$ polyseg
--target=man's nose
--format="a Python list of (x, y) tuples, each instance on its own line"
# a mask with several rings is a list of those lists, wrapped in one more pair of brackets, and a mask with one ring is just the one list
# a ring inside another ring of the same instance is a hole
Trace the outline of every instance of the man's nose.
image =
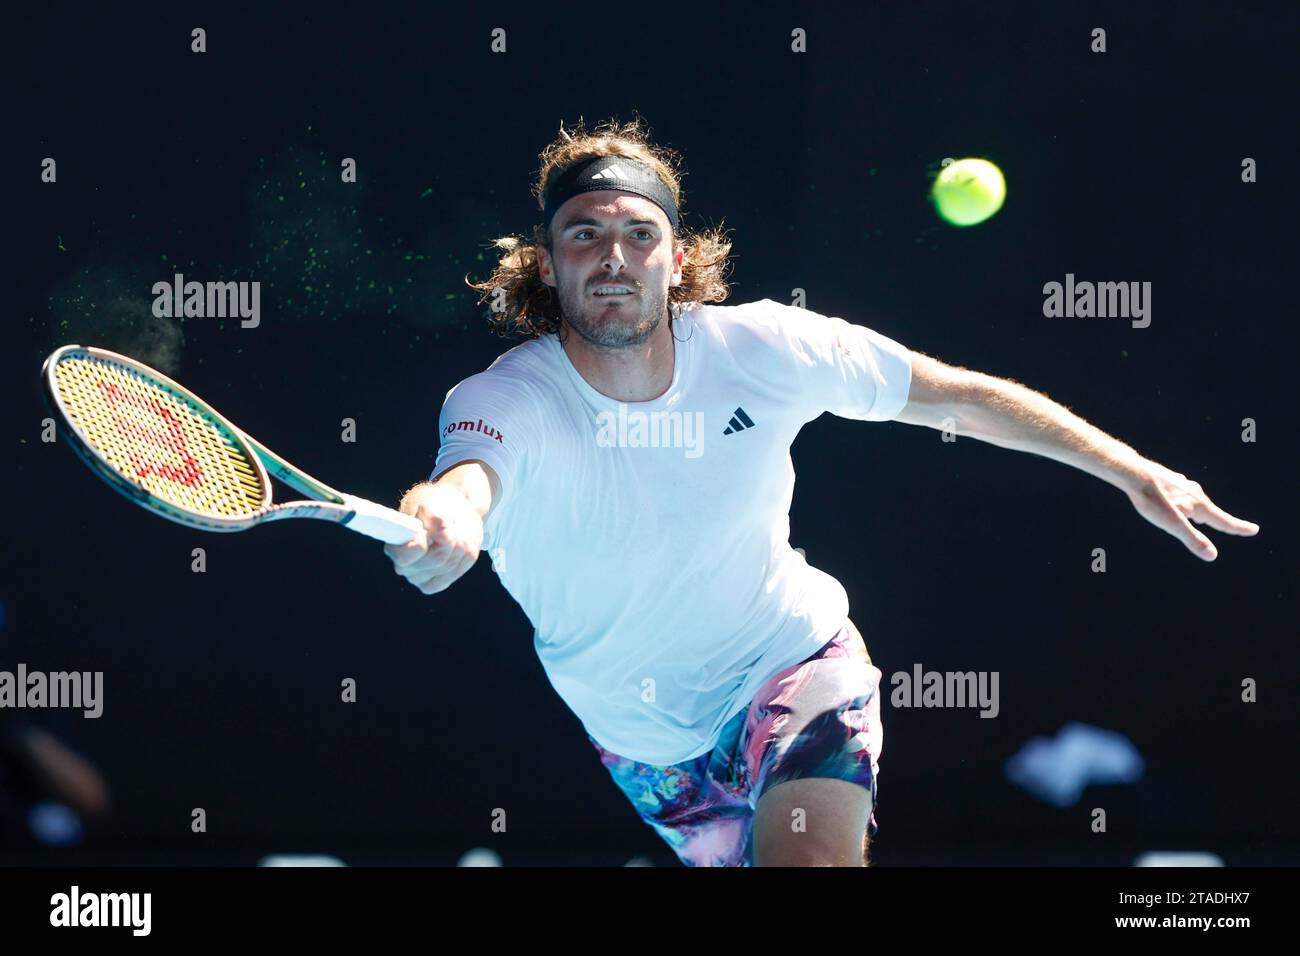
[(612, 239), (609, 246), (605, 249), (603, 256), (603, 265), (614, 274), (625, 267), (626, 263), (622, 253), (620, 244), (616, 239)]

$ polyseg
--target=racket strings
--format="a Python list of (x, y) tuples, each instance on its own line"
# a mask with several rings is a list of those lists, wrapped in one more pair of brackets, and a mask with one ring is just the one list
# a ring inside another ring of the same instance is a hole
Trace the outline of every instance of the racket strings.
[(55, 368), (55, 381), (69, 417), (93, 452), (120, 474), (158, 498), (188, 510), (230, 517), (246, 516), (267, 504), (267, 495), (254, 464), (229, 430), (185, 397), (131, 369), (92, 355), (63, 358)]

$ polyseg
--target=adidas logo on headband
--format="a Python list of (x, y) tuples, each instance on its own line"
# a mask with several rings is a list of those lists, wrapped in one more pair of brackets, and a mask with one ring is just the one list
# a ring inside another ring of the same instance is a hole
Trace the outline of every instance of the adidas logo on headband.
[(594, 180), (601, 179), (610, 179), (614, 178), (626, 180), (631, 177), (616, 164), (610, 166), (599, 172), (592, 174), (590, 178)]

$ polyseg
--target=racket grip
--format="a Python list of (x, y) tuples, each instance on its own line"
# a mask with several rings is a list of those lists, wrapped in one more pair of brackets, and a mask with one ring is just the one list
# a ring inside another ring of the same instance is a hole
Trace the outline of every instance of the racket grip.
[(364, 499), (348, 496), (347, 507), (352, 509), (352, 514), (342, 522), (348, 528), (364, 535), (391, 544), (399, 545), (409, 543), (424, 527), (418, 519), (382, 505)]

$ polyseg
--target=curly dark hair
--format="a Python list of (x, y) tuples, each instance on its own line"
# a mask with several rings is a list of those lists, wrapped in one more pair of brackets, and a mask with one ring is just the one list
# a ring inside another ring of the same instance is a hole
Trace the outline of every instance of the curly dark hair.
[[(492, 243), (501, 253), (493, 273), (484, 281), (474, 282), (467, 273), (465, 283), (481, 293), (479, 303), (490, 305), (489, 324), (493, 331), (504, 336), (531, 338), (559, 331), (561, 316), (558, 298), (540, 278), (536, 251), (539, 246), (554, 249), (550, 228), (535, 224), (531, 239), (520, 236), (499, 237)], [(671, 192), (680, 210), (685, 195), (681, 187), (680, 156), (675, 151), (650, 143), (650, 130), (639, 116), (625, 124), (609, 118), (588, 132), (580, 118), (574, 130), (566, 130), (562, 122), (558, 137), (540, 153), (541, 169), (532, 191), (540, 210), (544, 208), (547, 188), (557, 175), (574, 163), (600, 156), (622, 156), (649, 165)], [(724, 278), (731, 246), (721, 226), (699, 232), (682, 226), (674, 237), (675, 248), (683, 252), (682, 283), (668, 289), (668, 305), (724, 301), (731, 292)]]

